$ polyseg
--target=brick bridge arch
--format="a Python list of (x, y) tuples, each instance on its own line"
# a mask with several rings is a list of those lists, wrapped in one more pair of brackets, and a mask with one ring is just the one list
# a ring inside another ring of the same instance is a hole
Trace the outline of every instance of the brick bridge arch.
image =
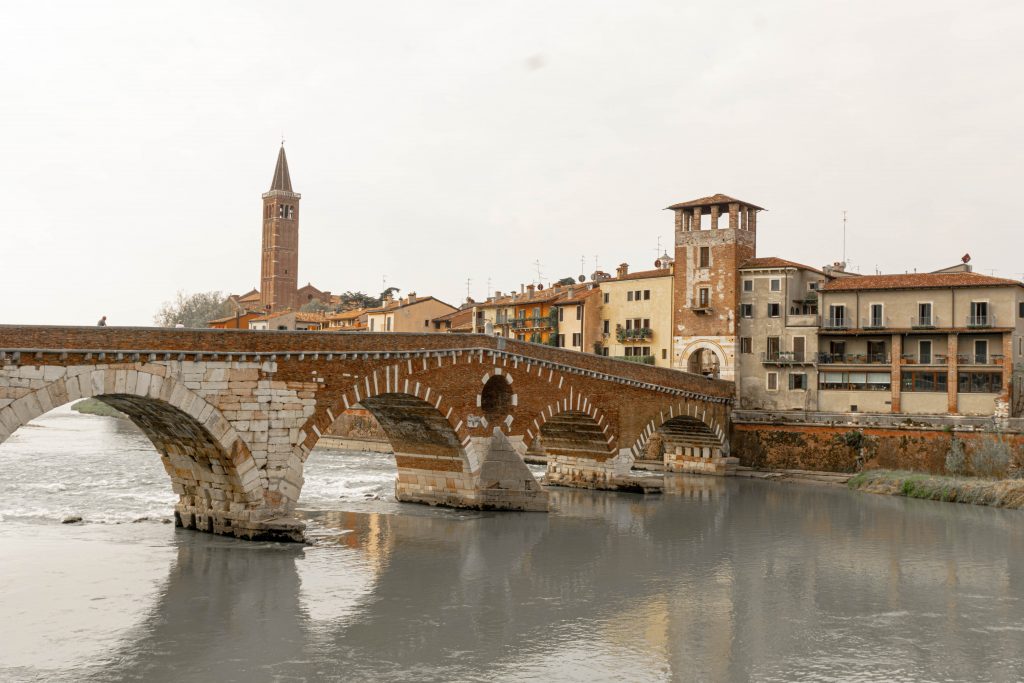
[[(259, 536), (248, 527), (250, 512), (264, 507), (264, 490), (257, 465), (247, 445), (232, 426), (215, 407), (158, 366), (147, 369), (128, 369), (116, 366), (97, 368), (87, 366), (76, 372), (62, 369), (37, 388), (30, 389), (0, 409), (0, 444), (20, 427), (62, 405), (85, 398), (95, 398), (127, 415), (148, 437), (157, 451), (174, 490), (180, 497), (175, 509), (176, 522), (181, 526), (211, 531), (233, 527), (236, 535)], [(29, 367), (26, 379), (39, 372)]]

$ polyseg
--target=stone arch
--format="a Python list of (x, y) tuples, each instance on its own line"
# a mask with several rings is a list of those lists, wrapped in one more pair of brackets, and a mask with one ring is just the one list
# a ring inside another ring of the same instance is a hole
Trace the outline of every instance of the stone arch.
[[(476, 404), (484, 414), (481, 418), (482, 426), (486, 428), (490, 425), (488, 421), (496, 421), (495, 426), (505, 431), (509, 430), (513, 421), (513, 414), (519, 403), (519, 396), (513, 388), (513, 376), (503, 368), (495, 364), (491, 371), (484, 374), (481, 379), (481, 390), (476, 396)], [(491, 405), (496, 400), (503, 404), (499, 406)]]
[(646, 425), (630, 448), (633, 457), (640, 457), (652, 435), (668, 425), (668, 431), (677, 438), (685, 434), (694, 434), (693, 447), (706, 448), (716, 448), (719, 455), (727, 455), (729, 450), (727, 435), (725, 430), (705, 406), (691, 402), (680, 402), (658, 412)]
[(699, 370), (692, 367), (694, 361), (701, 357), (704, 353), (708, 353), (712, 354), (717, 362), (718, 371), (715, 375), (715, 379), (719, 377), (726, 367), (726, 355), (724, 349), (717, 343), (712, 340), (699, 340), (692, 342), (685, 347), (682, 353), (682, 362), (687, 371), (693, 374), (702, 374)]
[(84, 398), (95, 398), (126, 414), (151, 440), (180, 498), (175, 513), (180, 525), (215, 531), (214, 525), (230, 528), (232, 518), (245, 518), (239, 509), (250, 510), (265, 505), (264, 486), (255, 461), (247, 445), (217, 408), (173, 378), (165, 376), (165, 368), (88, 368), (72, 374), (67, 370), (44, 386), (22, 396), (0, 410), (0, 442), (4, 441), (19, 427), (61, 405)]

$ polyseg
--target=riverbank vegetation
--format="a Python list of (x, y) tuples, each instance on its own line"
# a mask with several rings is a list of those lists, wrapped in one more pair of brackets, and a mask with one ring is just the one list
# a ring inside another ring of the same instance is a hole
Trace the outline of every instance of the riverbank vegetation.
[(868, 470), (855, 475), (848, 483), (849, 488), (877, 494), (902, 496), (921, 499), (1020, 509), (1024, 508), (1024, 479), (998, 479), (936, 475), (902, 471), (878, 470)]

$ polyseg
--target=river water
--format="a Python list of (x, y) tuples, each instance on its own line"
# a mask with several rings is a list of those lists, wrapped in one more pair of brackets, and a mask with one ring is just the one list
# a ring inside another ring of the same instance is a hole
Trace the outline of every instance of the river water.
[[(62, 407), (20, 430), (0, 448), (0, 681), (281, 681), (336, 680), (354, 681), (1015, 680), (1024, 680), (1024, 512), (890, 498), (813, 485), (673, 476), (663, 497), (552, 489), (552, 514), (451, 511), (396, 503), (391, 496), (394, 462), (387, 455), (318, 450), (309, 459), (301, 504), (312, 545), (251, 543), (178, 529), (167, 523), (174, 500), (166, 475), (146, 438), (123, 420), (76, 414)], [(83, 524), (60, 525), (67, 515), (81, 515)]]

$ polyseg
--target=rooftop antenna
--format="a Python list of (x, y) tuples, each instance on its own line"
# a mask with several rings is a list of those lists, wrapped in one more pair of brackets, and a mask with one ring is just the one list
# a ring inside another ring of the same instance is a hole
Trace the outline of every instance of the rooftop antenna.
[(845, 264), (846, 261), (846, 240), (847, 218), (847, 211), (843, 209), (843, 230), (842, 253), (842, 259)]
[(283, 147), (285, 143), (285, 137), (283, 129), (282, 128), (281, 139), (281, 146)]
[(585, 255), (581, 255), (581, 266), (580, 271), (581, 273), (585, 272)]
[(539, 284), (542, 283), (541, 263), (538, 258), (533, 264), (536, 268), (537, 276), (537, 280), (535, 281)]
[(471, 290), (470, 292), (471, 286), (471, 282), (472, 282), (471, 278), (467, 278), (466, 281), (466, 293), (467, 299), (470, 298)]
[(656, 261), (660, 259), (662, 254), (661, 241), (661, 237), (660, 234), (657, 238), (657, 244), (655, 258)]
[(491, 293), (492, 281), (490, 275), (487, 279), (487, 286), (486, 290), (485, 297)]

